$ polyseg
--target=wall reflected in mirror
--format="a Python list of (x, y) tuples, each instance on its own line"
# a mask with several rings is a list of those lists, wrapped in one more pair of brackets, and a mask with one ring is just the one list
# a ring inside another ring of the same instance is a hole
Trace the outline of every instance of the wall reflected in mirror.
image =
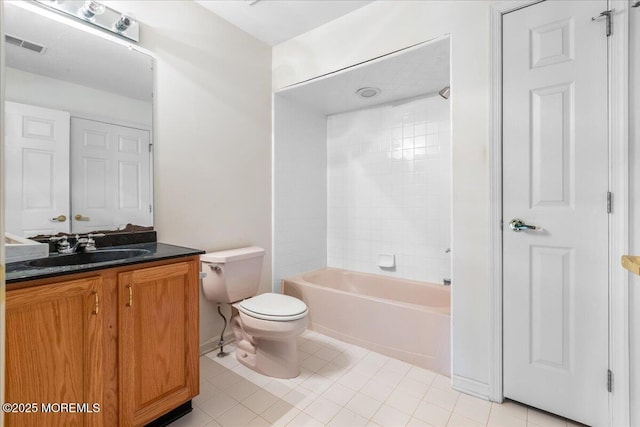
[(5, 223), (7, 232), (25, 237), (63, 233), (83, 233), (91, 231), (124, 229), (127, 224), (153, 226), (152, 116), (153, 66), (151, 57), (114, 41), (88, 33), (30, 9), (21, 7), (19, 2), (5, 2), (5, 16), (6, 66), (5, 71)]

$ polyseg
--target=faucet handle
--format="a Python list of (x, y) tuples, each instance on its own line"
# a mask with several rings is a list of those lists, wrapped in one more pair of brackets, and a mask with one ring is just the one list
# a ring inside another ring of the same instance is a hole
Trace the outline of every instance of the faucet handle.
[(68, 240), (68, 236), (64, 235), (66, 236), (55, 236), (50, 238), (49, 240), (53, 242), (55, 242), (55, 247), (58, 253), (61, 254), (65, 254), (72, 253), (74, 249), (71, 246)]
[(96, 249), (94, 237), (103, 237), (106, 235), (103, 233), (88, 233), (86, 238), (83, 243), (85, 244), (84, 249), (85, 252), (97, 250)]

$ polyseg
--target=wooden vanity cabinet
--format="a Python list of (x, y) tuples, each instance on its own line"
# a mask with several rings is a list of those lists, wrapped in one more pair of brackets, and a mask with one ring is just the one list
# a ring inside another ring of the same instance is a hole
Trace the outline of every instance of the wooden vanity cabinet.
[[(13, 284), (9, 283), (6, 295), (6, 368), (5, 400), (9, 402), (37, 403), (39, 411), (34, 414), (7, 414), (5, 420), (7, 426), (140, 426), (154, 420), (191, 399), (199, 393), (198, 279), (199, 265), (197, 256), (184, 257)], [(77, 413), (41, 413), (41, 403), (99, 403), (99, 412)]]

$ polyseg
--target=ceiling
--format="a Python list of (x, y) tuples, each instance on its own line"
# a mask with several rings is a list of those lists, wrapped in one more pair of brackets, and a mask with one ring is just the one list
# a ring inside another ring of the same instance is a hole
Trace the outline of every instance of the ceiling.
[(372, 2), (374, 0), (259, 0), (255, 2), (247, 0), (194, 0), (198, 3), (249, 34), (271, 46), (276, 45), (349, 13)]
[[(434, 95), (446, 86), (450, 85), (450, 67), (449, 38), (424, 43), (351, 68), (280, 91), (278, 95), (298, 103), (313, 110), (327, 115), (370, 107), (376, 105), (395, 102), (425, 95)], [(355, 93), (362, 87), (372, 87), (380, 89), (380, 94), (371, 98), (362, 98)]]
[(145, 101), (151, 101), (153, 86), (152, 61), (149, 56), (103, 38), (91, 35), (86, 32), (7, 2), (4, 5), (4, 29), (6, 34), (46, 47), (42, 54), (7, 43), (6, 48), (6, 65), (10, 67), (60, 80), (66, 81)]

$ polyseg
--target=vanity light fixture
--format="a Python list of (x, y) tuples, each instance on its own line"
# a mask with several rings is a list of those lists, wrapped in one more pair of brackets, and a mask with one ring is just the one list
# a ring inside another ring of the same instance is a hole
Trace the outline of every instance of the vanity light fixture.
[(96, 0), (35, 0), (35, 4), (47, 9), (66, 15), (71, 16), (83, 23), (92, 25), (101, 29), (136, 42), (139, 41), (139, 24), (135, 18), (129, 13), (123, 13), (117, 10), (111, 8)]

